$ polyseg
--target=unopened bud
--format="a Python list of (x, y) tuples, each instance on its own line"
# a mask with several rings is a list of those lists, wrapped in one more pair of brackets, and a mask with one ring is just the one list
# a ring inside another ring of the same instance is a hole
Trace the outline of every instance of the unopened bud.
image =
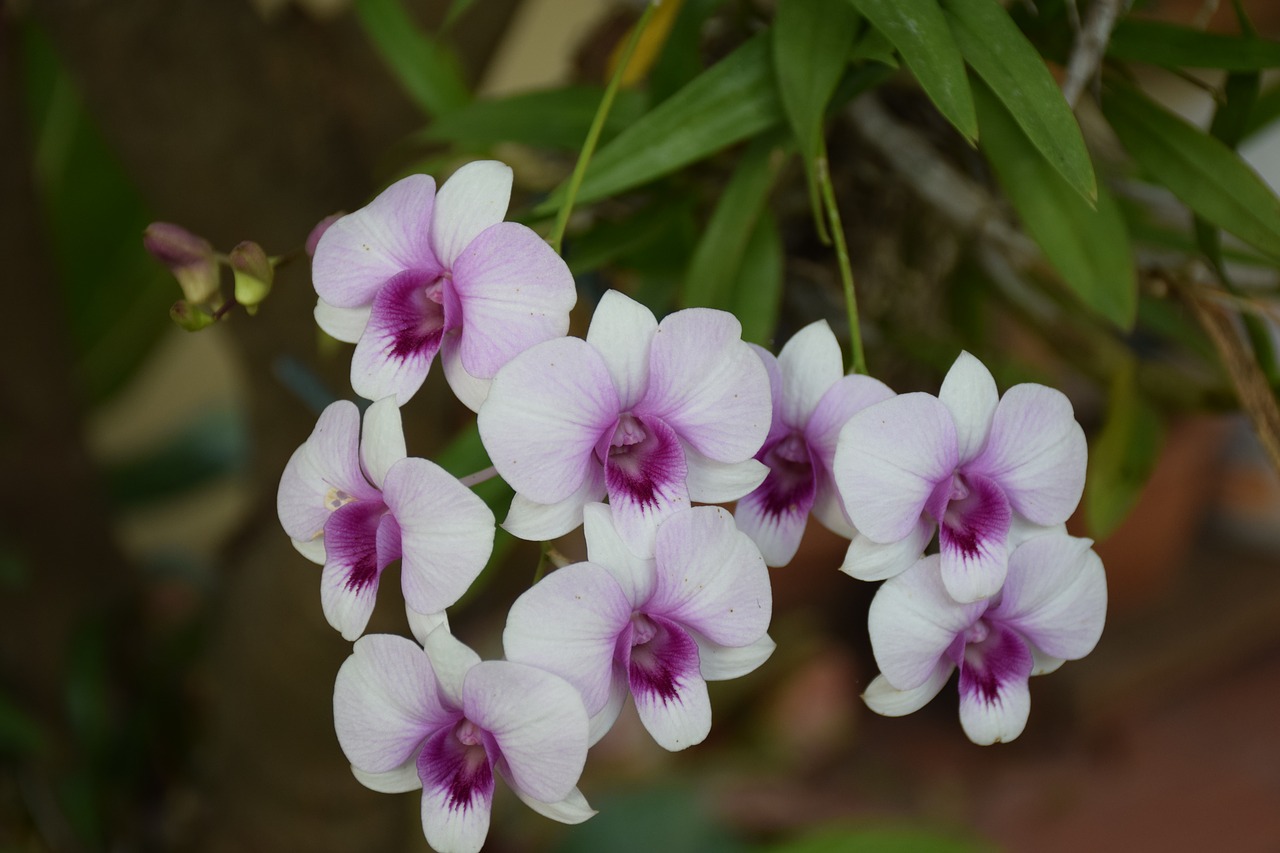
[(230, 252), (230, 260), (234, 273), (235, 300), (251, 312), (266, 298), (270, 290), (274, 275), (272, 263), (260, 245), (251, 241), (243, 241)]
[(190, 332), (198, 331), (212, 324), (215, 320), (211, 314), (199, 306), (191, 304), (184, 300), (179, 300), (170, 308), (170, 317), (177, 325)]
[(312, 230), (305, 241), (305, 250), (308, 257), (314, 257), (317, 246), (322, 236), (332, 224), (345, 215), (342, 211), (323, 218)]
[(219, 276), (218, 264), (212, 245), (205, 239), (193, 234), (181, 226), (172, 223), (156, 222), (148, 226), (144, 232), (144, 248), (157, 260), (166, 266), (176, 278), (188, 302), (201, 303), (210, 301), (218, 292)]

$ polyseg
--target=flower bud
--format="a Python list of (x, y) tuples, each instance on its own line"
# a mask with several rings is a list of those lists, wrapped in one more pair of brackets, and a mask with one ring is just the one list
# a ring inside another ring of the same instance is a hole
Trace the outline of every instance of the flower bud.
[(179, 300), (170, 308), (170, 317), (177, 325), (190, 332), (198, 331), (212, 324), (215, 320), (210, 313), (197, 305), (192, 304), (184, 300)]
[(332, 224), (345, 215), (345, 212), (339, 212), (323, 218), (312, 230), (305, 241), (305, 250), (308, 257), (314, 257), (317, 245), (325, 232)]
[(272, 263), (260, 245), (251, 241), (243, 241), (230, 252), (230, 260), (234, 273), (235, 300), (252, 313), (269, 293), (274, 275)]
[(212, 246), (208, 241), (173, 223), (156, 222), (149, 225), (144, 232), (144, 248), (157, 260), (166, 266), (176, 278), (188, 302), (195, 303), (209, 302), (218, 293), (219, 271), (216, 256)]

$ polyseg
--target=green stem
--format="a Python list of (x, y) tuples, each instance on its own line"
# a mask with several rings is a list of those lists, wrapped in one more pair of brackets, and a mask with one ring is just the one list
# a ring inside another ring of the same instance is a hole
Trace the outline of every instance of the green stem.
[(592, 123), (568, 185), (564, 201), (560, 209), (548, 242), (558, 255), (561, 251), (563, 238), (575, 200), (624, 74), (640, 38), (657, 6), (657, 2), (650, 2), (628, 38)]
[(859, 322), (853, 276), (842, 224), (831, 181), (824, 144), (815, 161), (815, 171), (836, 252), (844, 294), (850, 332), (851, 353), (849, 371), (853, 373), (866, 374), (867, 370)]

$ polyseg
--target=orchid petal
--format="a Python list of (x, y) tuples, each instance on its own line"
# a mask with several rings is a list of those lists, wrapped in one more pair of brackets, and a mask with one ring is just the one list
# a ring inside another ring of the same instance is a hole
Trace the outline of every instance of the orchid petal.
[(441, 267), (426, 238), (432, 223), (435, 200), (435, 181), (426, 175), (412, 175), (391, 185), (365, 207), (334, 222), (319, 240), (312, 263), (312, 275), (316, 290), (321, 299), (337, 308), (355, 308), (370, 304), (376, 294), (389, 279), (406, 270), (437, 274)]
[(605, 504), (593, 503), (585, 507), (583, 513), (583, 525), (588, 557), (590, 561), (604, 568), (613, 578), (632, 609), (639, 607), (651, 598), (656, 581), (656, 570), (653, 558), (640, 556), (628, 547), (618, 532), (612, 512)]
[(458, 400), (473, 412), (478, 412), (487, 398), (492, 380), (474, 377), (466, 371), (461, 362), (460, 347), (461, 329), (453, 329), (445, 333), (442, 340), (439, 354), (445, 379)]
[(769, 468), (755, 458), (733, 463), (717, 462), (686, 446), (684, 452), (688, 472), (686, 483), (691, 501), (699, 503), (720, 503), (737, 500), (759, 487), (769, 473)]
[(417, 756), (416, 751), (405, 763), (392, 770), (379, 773), (369, 773), (353, 765), (351, 769), (354, 776), (361, 784), (370, 789), (382, 793), (401, 793), (421, 789), (422, 783), (417, 771)]
[(1060, 535), (1048, 535), (1029, 540), (1016, 549), (1009, 559), (1009, 575), (999, 604), (989, 612), (989, 618), (1013, 628), (1041, 652), (1053, 658), (1078, 659), (1090, 653), (1100, 638), (1105, 620), (1107, 593), (1103, 567), (1089, 540)]
[(803, 429), (825, 393), (842, 378), (843, 372), (840, 346), (826, 321), (818, 320), (806, 326), (794, 335), (783, 347), (778, 356), (778, 362), (782, 376), (781, 404), (780, 415), (783, 422), (794, 429)]
[(338, 401), (328, 406), (321, 415), (309, 438), (291, 457), (282, 475), (277, 497), (277, 508), (282, 527), (292, 540), (309, 541), (321, 533), (331, 512), (351, 499), (377, 499), (377, 491), (369, 485), (361, 472), (358, 456), (360, 413), (350, 401)]
[(368, 324), (372, 309), (372, 304), (354, 308), (337, 308), (318, 298), (313, 314), (318, 326), (326, 333), (337, 340), (347, 343), (358, 343)]
[(672, 621), (656, 616), (647, 616), (654, 633), (647, 641), (630, 649), (629, 681), (632, 695), (642, 723), (660, 746), (671, 751), (678, 751), (702, 742), (710, 731), (711, 709), (706, 684), (700, 673), (697, 646), (688, 634)]
[(995, 594), (1004, 582), (1008, 563), (1007, 540), (1011, 517), (1009, 506), (1003, 492), (991, 481), (975, 475), (966, 478), (971, 492), (965, 499), (949, 503), (939, 530), (942, 578), (949, 594), (958, 602), (972, 602), (987, 598)]
[(741, 328), (737, 319), (726, 312), (695, 307), (671, 314), (660, 323), (651, 347), (649, 385), (642, 400), (635, 407), (636, 415), (656, 417), (668, 424), (698, 452), (719, 462), (734, 462), (752, 457), (764, 442), (772, 417), (771, 392), (764, 364), (740, 338)]
[(590, 717), (588, 743), (589, 747), (595, 745), (610, 731), (617, 720), (630, 694), (629, 678), (626, 669), (615, 662), (613, 669), (607, 702), (601, 710)]
[(444, 728), (428, 739), (418, 760), (418, 771), (423, 783), (421, 810), (422, 825), (427, 842), (433, 849), (450, 853), (479, 853), (487, 836), (490, 822), (494, 784), (491, 759), (476, 762), (456, 736), (453, 728)]
[(749, 347), (759, 358), (765, 367), (767, 376), (769, 380), (771, 407), (771, 424), (764, 443), (767, 444), (792, 431), (796, 428), (784, 422), (779, 413), (782, 409), (783, 377), (777, 358), (770, 352), (757, 344), (749, 343)]
[(565, 798), (551, 803), (539, 801), (526, 795), (520, 789), (513, 787), (513, 791), (523, 803), (538, 814), (564, 824), (574, 825), (579, 824), (596, 815), (598, 811), (594, 810), (576, 786)]
[[(655, 532), (664, 519), (690, 505), (686, 483), (687, 469), (682, 445), (673, 429), (659, 419), (651, 418), (641, 421), (624, 415), (607, 445), (603, 439), (597, 447), (597, 456), (606, 456), (604, 473), (609, 502), (618, 531), (631, 550), (642, 556), (652, 555)], [(621, 421), (629, 419), (643, 436), (638, 442), (619, 446), (619, 434), (627, 427)]]
[(426, 614), (420, 613), (406, 606), (406, 616), (412, 635), (420, 645), (425, 645), (426, 637), (433, 631), (443, 626), (445, 632), (450, 630), (447, 614), (444, 610), (437, 613)]
[(985, 445), (999, 399), (998, 391), (994, 380), (987, 368), (976, 358), (963, 350), (945, 377), (938, 396), (951, 413), (956, 430), (959, 465), (963, 465), (979, 454)]
[(495, 528), (494, 515), (483, 500), (436, 464), (425, 459), (409, 458), (396, 463), (387, 473), (383, 496), (402, 530), (403, 563), (401, 581), (406, 603), (420, 613), (435, 613), (453, 605), (466, 591), (485, 566), (492, 551)]
[(314, 563), (322, 565), (326, 562), (326, 551), (323, 538), (323, 533), (317, 538), (305, 541), (294, 540), (290, 540), (295, 549), (306, 558)]
[(442, 625), (428, 634), (423, 644), (424, 651), (431, 663), (441, 705), (459, 713), (464, 707), (464, 689), (466, 677), (470, 670), (481, 663), (479, 655), (452, 635), (447, 626)]
[(1076, 508), (1082, 495), (1086, 467), (1087, 447), (1082, 429), (1075, 419), (1070, 401), (1059, 391), (1039, 385), (1024, 384), (1008, 389), (996, 409), (987, 446), (969, 468), (995, 481), (1007, 495), (1012, 509), (1034, 523), (1048, 525), (1064, 522)]
[(830, 531), (844, 538), (852, 540), (858, 533), (849, 519), (834, 483), (834, 479), (829, 472), (815, 471), (816, 486), (814, 504), (810, 511), (811, 515)]
[(572, 685), (563, 679), (536, 667), (508, 661), (481, 662), (467, 673), (464, 689), (464, 711), (468, 719), (488, 732), (496, 742), (509, 774), (513, 788), (537, 800), (548, 803), (560, 801), (569, 795), (581, 775), (586, 760), (588, 722), (581, 698)]
[(1030, 700), (1027, 680), (1033, 668), (1032, 656), (1024, 643), (1011, 631), (995, 626), (983, 644), (967, 646), (960, 668), (960, 717), (965, 733), (974, 743), (984, 745), (1015, 740), (1023, 731), (1029, 714)]
[(351, 378), (353, 391), (368, 399), (375, 400), (395, 395), (397, 405), (404, 405), (421, 386), (440, 347), (441, 338), (450, 321), (445, 308), (430, 296), (428, 281), (416, 272), (405, 272), (391, 278), (374, 299), (369, 322), (353, 353)]
[(379, 502), (360, 501), (344, 505), (332, 514), (326, 526), (326, 562), (321, 580), (321, 603), (327, 621), (349, 641), (355, 640), (363, 633), (374, 607), (380, 576), (385, 567), (399, 557), (398, 529), (394, 518), (386, 514), (386, 507)]
[(695, 632), (689, 632), (698, 647), (701, 677), (706, 681), (727, 680), (734, 679), (751, 673), (769, 659), (776, 648), (776, 643), (766, 634), (756, 641), (746, 646), (726, 646), (715, 643)]
[(393, 398), (388, 397), (373, 403), (365, 412), (360, 445), (360, 458), (365, 475), (374, 486), (382, 488), (388, 469), (394, 464), (407, 456), (400, 412)]
[(855, 414), (840, 432), (832, 470), (846, 509), (855, 527), (874, 542), (893, 543), (911, 534), (936, 486), (954, 473), (957, 458), (955, 430), (949, 411), (939, 400), (925, 393), (902, 394), (869, 407)]
[(924, 683), (910, 690), (898, 690), (882, 675), (876, 676), (862, 695), (863, 700), (872, 711), (883, 716), (896, 717), (911, 714), (927, 705), (944, 687), (955, 667), (949, 660), (939, 660), (933, 671)]
[(596, 444), (618, 419), (618, 397), (601, 356), (584, 341), (574, 338), (561, 338), (540, 344), (516, 357), (496, 375), (487, 400), (478, 417), (479, 430), (488, 453), (500, 475), (518, 492), (536, 503), (553, 504), (563, 500), (579, 489), (591, 466), (600, 464), (594, 457)]
[(647, 390), (648, 383), (651, 345), (659, 325), (652, 312), (640, 303), (615, 290), (609, 290), (600, 299), (593, 314), (586, 338), (587, 342), (601, 354), (618, 393), (620, 411), (627, 411), (634, 407)]
[(475, 239), (488, 228), (503, 221), (509, 205), (513, 176), (512, 169), (503, 163), (491, 160), (470, 162), (461, 167), (441, 186), (435, 202), (435, 211), (429, 223), (430, 243), (444, 268), (453, 268), (458, 258)]
[(598, 465), (590, 465), (581, 485), (573, 494), (563, 500), (552, 504), (538, 504), (517, 493), (513, 498), (508, 514), (502, 525), (507, 531), (520, 538), (532, 541), (548, 541), (565, 535), (583, 524), (583, 508), (590, 503), (602, 500), (606, 495), (603, 469)]
[(657, 582), (653, 596), (644, 607), (646, 613), (665, 617), (699, 632), (712, 641), (723, 645), (742, 646), (756, 642), (767, 630), (773, 609), (769, 574), (759, 550), (747, 535), (738, 530), (730, 513), (721, 507), (699, 507), (672, 516), (658, 530), (655, 554), (657, 570)]
[(947, 593), (940, 574), (940, 558), (936, 555), (923, 558), (906, 571), (886, 581), (875, 594), (868, 613), (868, 629), (874, 656), (885, 678), (898, 690), (911, 690), (925, 683), (934, 672), (939, 661), (960, 634), (971, 626), (984, 613), (985, 603), (963, 604), (953, 601)]
[(800, 436), (785, 437), (772, 447), (767, 444), (764, 455), (770, 474), (758, 488), (739, 501), (736, 510), (737, 526), (751, 537), (760, 549), (767, 565), (776, 567), (787, 565), (798, 550), (816, 494), (815, 474), (810, 452)]
[(865, 581), (880, 581), (902, 574), (919, 560), (933, 535), (934, 527), (932, 522), (922, 518), (917, 523), (910, 534), (897, 542), (882, 545), (858, 534), (851, 542), (840, 570), (854, 578)]
[(803, 428), (803, 434), (812, 455), (828, 472), (832, 467), (841, 430), (853, 415), (866, 408), (894, 397), (894, 392), (883, 383), (865, 375), (852, 375), (842, 377), (825, 392)]

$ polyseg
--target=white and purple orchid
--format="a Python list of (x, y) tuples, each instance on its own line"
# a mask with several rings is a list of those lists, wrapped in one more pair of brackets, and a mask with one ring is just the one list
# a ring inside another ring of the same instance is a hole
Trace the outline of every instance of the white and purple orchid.
[(959, 602), (974, 602), (994, 594), (1003, 584), (1008, 562), (1009, 532), (1014, 522), (1048, 526), (1064, 523), (1078, 505), (1083, 489), (1087, 450), (1083, 431), (1075, 419), (1070, 401), (1060, 391), (1036, 384), (1017, 384), (1000, 397), (990, 372), (971, 354), (962, 353), (946, 376), (938, 397), (922, 393), (902, 394), (857, 412), (840, 432), (834, 463), (835, 480), (852, 523), (870, 542), (897, 546), (884, 551), (895, 558), (859, 562), (853, 554), (845, 569), (863, 580), (881, 580), (910, 567), (939, 527), (942, 579), (949, 594)]
[(753, 458), (767, 435), (771, 410), (768, 378), (762, 362), (741, 339), (740, 322), (727, 312), (696, 308), (675, 312), (659, 323), (647, 308), (613, 290), (600, 300), (585, 340), (568, 337), (542, 343), (516, 357), (498, 372), (478, 419), (480, 434), (496, 470), (517, 491), (504, 527), (523, 539), (546, 540), (565, 534), (582, 523), (582, 507), (607, 495), (621, 534), (636, 553), (651, 555), (653, 532), (661, 521), (694, 501), (714, 503), (737, 499), (758, 486), (768, 470)]
[(629, 693), (634, 699), (642, 723), (661, 747), (675, 751), (700, 743), (711, 730), (711, 708), (705, 681), (735, 678), (753, 671), (769, 657), (775, 646), (767, 633), (772, 607), (769, 573), (757, 548), (722, 507), (695, 507), (672, 515), (657, 529), (655, 557), (647, 559), (636, 556), (619, 537), (607, 507), (596, 503), (586, 507), (585, 524), (589, 561), (558, 569), (522, 595), (511, 608), (503, 638), (506, 657), (557, 673), (580, 689), (591, 720), (591, 743), (596, 742), (614, 723)]
[(769, 434), (756, 457), (770, 469), (764, 483), (738, 502), (735, 512), (738, 526), (755, 540), (769, 566), (783, 566), (790, 562), (799, 547), (810, 511), (830, 530), (851, 539), (856, 534), (843, 508), (833, 480), (832, 468), (839, 431), (852, 415), (866, 407), (894, 396), (882, 382), (863, 375), (843, 376), (840, 346), (826, 321), (816, 321), (792, 336), (776, 358), (764, 349), (754, 347), (769, 373), (773, 404), (773, 416)]
[(338, 739), (357, 779), (372, 790), (394, 794), (422, 788), (421, 817), (426, 841), (440, 853), (475, 853), (481, 849), (488, 832), (496, 774), (503, 777), (519, 798), (537, 812), (564, 823), (580, 823), (595, 814), (576, 787), (588, 750), (588, 719), (577, 691), (563, 679), (534, 667), (507, 661), (483, 661), (442, 627), (427, 635), (425, 649), (403, 636), (372, 635), (361, 638), (339, 671), (334, 690), (334, 718)]
[(319, 298), (315, 316), (320, 326), (333, 337), (356, 344), (350, 380), (356, 393), (373, 400), (393, 395), (401, 406), (420, 388), (438, 351), (447, 381), (462, 402), (477, 411), (484, 398), (489, 380), (511, 357), (535, 344), (566, 334), (569, 312), (577, 300), (574, 281), (564, 261), (534, 232), (522, 224), (504, 222), (512, 185), (512, 169), (498, 161), (476, 161), (461, 167), (437, 192), (433, 178), (417, 174), (398, 181), (363, 208), (333, 222), (318, 241), (313, 261), (313, 279)]
[(1024, 730), (1030, 708), (1029, 677), (1054, 671), (1065, 661), (1080, 659), (1093, 650), (1104, 626), (1107, 596), (1104, 569), (1089, 540), (1054, 532), (1030, 538), (1011, 551), (1005, 585), (992, 599), (970, 603), (955, 602), (944, 587), (939, 555), (925, 557), (905, 572), (885, 582), (877, 592), (869, 611), (869, 631), (874, 654), (881, 671), (863, 696), (869, 707), (886, 716), (901, 716), (918, 710), (938, 694), (954, 670), (959, 669), (960, 719), (967, 736), (978, 745), (1012, 741)]
[(290, 458), (281, 479), (276, 502), (280, 521), (296, 548), (312, 561), (324, 564), (320, 595), (326, 618), (348, 641), (361, 636), (372, 612), (381, 574), (393, 560), (402, 559), (401, 585), (408, 608), (420, 614), (437, 614), (457, 601), (485, 566), (491, 552), (495, 530), (493, 513), (481, 499), (432, 461), (407, 457), (399, 410), (390, 397), (372, 404), (365, 415), (363, 435), (359, 410), (349, 401), (334, 402), (323, 411), (310, 437)]

